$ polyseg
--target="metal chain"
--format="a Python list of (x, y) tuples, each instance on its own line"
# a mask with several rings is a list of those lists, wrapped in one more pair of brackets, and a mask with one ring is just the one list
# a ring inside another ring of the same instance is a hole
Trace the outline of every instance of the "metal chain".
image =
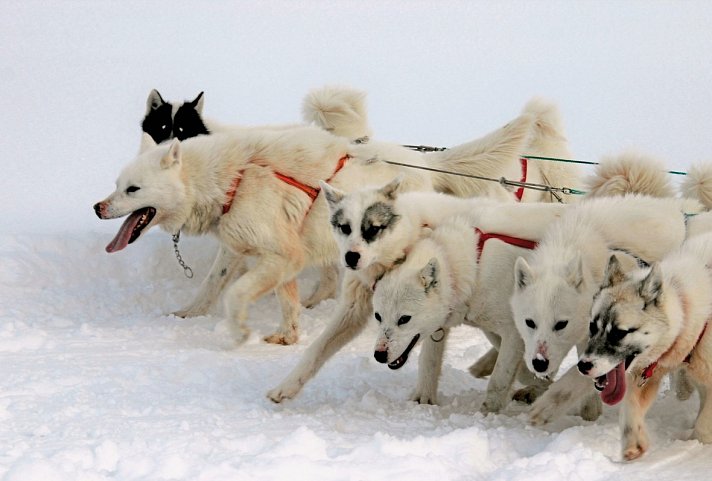
[(191, 268), (186, 264), (181, 255), (179, 251), (178, 244), (180, 237), (180, 230), (175, 234), (174, 234), (172, 238), (173, 240), (174, 250), (176, 258), (180, 266), (183, 268), (185, 276), (190, 279), (193, 278), (193, 272)]

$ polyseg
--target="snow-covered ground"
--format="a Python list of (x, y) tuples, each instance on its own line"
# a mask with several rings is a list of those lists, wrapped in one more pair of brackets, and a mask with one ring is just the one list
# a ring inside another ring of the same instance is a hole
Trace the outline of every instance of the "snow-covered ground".
[[(296, 121), (303, 93), (324, 84), (348, 84), (368, 91), (372, 126), (380, 139), (448, 146), (482, 135), (514, 117), (532, 95), (543, 95), (560, 103), (573, 153), (591, 161), (629, 146), (660, 156), (672, 168), (685, 170), (692, 162), (712, 159), (712, 34), (712, 5), (708, 2), (424, 2), (388, 1), (142, 2), (3, 0), (0, 4), (0, 88), (4, 100), (0, 122), (0, 477), (6, 481), (103, 480), (277, 480), (281, 479), (386, 480), (692, 480), (711, 479), (712, 447), (688, 440), (698, 403), (697, 396), (680, 403), (666, 389), (648, 416), (653, 448), (639, 462), (621, 463), (616, 409), (608, 408), (595, 424), (568, 416), (543, 430), (526, 425), (525, 406), (512, 404), (504, 414), (483, 417), (478, 411), (487, 382), (471, 378), (465, 369), (488, 348), (482, 334), (469, 328), (457, 329), (449, 342), (441, 386), (441, 406), (419, 406), (406, 400), (416, 380), (415, 357), (401, 370), (393, 372), (373, 360), (374, 331), (366, 332), (331, 360), (296, 400), (276, 406), (264, 394), (281, 380), (324, 326), (335, 306), (332, 300), (303, 313), (301, 342), (290, 347), (266, 345), (260, 339), (274, 330), (280, 317), (275, 299), (267, 296), (250, 311), (251, 339), (238, 349), (231, 344), (220, 315), (183, 320), (167, 314), (189, 302), (216, 249), (211, 239), (183, 239), (182, 254), (197, 274), (193, 281), (183, 277), (166, 234), (153, 231), (121, 253), (109, 255), (103, 251), (120, 221), (98, 222), (90, 206), (110, 192), (120, 166), (135, 154), (146, 94), (156, 87), (169, 99), (191, 98), (206, 90), (206, 114), (220, 121), (253, 124)], [(301, 279), (306, 293), (316, 277), (308, 272)]]
[[(169, 238), (151, 233), (121, 254), (110, 256), (103, 252), (106, 235), (1, 235), (0, 240), (0, 472), (6, 481), (99, 480), (264, 480), (297, 479), (361, 480), (387, 479), (428, 480), (648, 480), (653, 472), (657, 481), (708, 479), (712, 447), (688, 440), (698, 400), (678, 401), (667, 391), (649, 415), (653, 446), (650, 452), (636, 463), (621, 462), (616, 409), (606, 408), (604, 416), (593, 424), (568, 416), (544, 430), (527, 426), (523, 405), (512, 404), (505, 414), (482, 416), (478, 411), (487, 382), (472, 378), (465, 369), (486, 350), (487, 342), (475, 329), (458, 328), (448, 346), (439, 406), (421, 406), (406, 400), (417, 379), (415, 357), (400, 371), (392, 371), (372, 359), (375, 332), (372, 328), (331, 360), (297, 399), (274, 406), (264, 395), (281, 380), (324, 325), (335, 306), (333, 299), (302, 315), (303, 335), (297, 346), (267, 346), (260, 338), (275, 329), (281, 314), (273, 296), (258, 303), (251, 312), (252, 336), (246, 345), (234, 349), (218, 315), (183, 320), (167, 314), (191, 298), (216, 246), (208, 238), (184, 241), (183, 255), (196, 271), (196, 280), (185, 279), (174, 258)], [(312, 284), (314, 276), (306, 275), (302, 284), (306, 292)]]

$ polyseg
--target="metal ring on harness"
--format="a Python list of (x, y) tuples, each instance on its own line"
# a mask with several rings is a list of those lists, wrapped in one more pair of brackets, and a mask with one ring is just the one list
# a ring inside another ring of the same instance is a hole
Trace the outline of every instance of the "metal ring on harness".
[[(430, 337), (432, 341), (438, 343), (443, 341), (445, 337), (445, 333), (443, 328), (441, 327), (431, 334)], [(439, 339), (437, 339), (433, 336), (439, 332), (441, 335)]]

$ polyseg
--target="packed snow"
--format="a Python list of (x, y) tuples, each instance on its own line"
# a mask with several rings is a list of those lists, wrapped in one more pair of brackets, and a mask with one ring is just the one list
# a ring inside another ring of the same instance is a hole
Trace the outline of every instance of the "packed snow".
[[(448, 146), (487, 133), (515, 116), (530, 96), (541, 94), (560, 104), (574, 153), (589, 160), (632, 146), (659, 156), (671, 167), (684, 170), (693, 162), (711, 159), (712, 8), (707, 2), (628, 2), (621, 4), (574, 2), (317, 2), (48, 2), (7, 0), (0, 3), (0, 83), (5, 101), (0, 119), (0, 413), (0, 475), (4, 481), (145, 480), (494, 480), (666, 481), (710, 479), (712, 448), (689, 439), (699, 400), (678, 401), (666, 385), (648, 416), (652, 448), (642, 459), (629, 463), (621, 461), (617, 408), (607, 408), (596, 423), (566, 415), (545, 429), (528, 426), (525, 405), (513, 403), (500, 415), (479, 414), (487, 381), (472, 378), (466, 368), (489, 348), (484, 336), (472, 328), (457, 328), (448, 340), (438, 406), (421, 406), (407, 400), (416, 380), (417, 356), (396, 372), (374, 361), (375, 325), (333, 357), (296, 399), (277, 406), (264, 396), (287, 374), (336, 309), (334, 299), (302, 312), (300, 342), (293, 346), (273, 346), (260, 340), (276, 328), (280, 318), (277, 300), (268, 295), (250, 310), (250, 340), (236, 348), (219, 310), (208, 316), (183, 320), (169, 314), (188, 303), (208, 269), (217, 244), (207, 237), (181, 240), (182, 255), (197, 275), (189, 281), (176, 261), (169, 235), (155, 230), (116, 255), (103, 251), (121, 221), (98, 221), (90, 206), (113, 190), (113, 179), (138, 148), (139, 124), (148, 90), (158, 88), (168, 100), (190, 98), (206, 90), (206, 114), (220, 121), (253, 124), (297, 121), (301, 96), (309, 89), (326, 84), (348, 84), (368, 91), (372, 126), (380, 139)], [(317, 280), (309, 271), (300, 278), (304, 296)], [(561, 372), (576, 361), (570, 355)]]

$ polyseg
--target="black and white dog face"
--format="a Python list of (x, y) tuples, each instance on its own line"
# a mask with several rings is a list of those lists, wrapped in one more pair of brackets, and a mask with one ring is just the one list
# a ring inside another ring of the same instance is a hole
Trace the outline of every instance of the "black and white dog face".
[[(619, 401), (624, 393), (625, 381), (625, 371), (635, 364), (636, 358), (655, 345), (668, 328), (666, 317), (661, 307), (662, 273), (659, 264), (655, 263), (650, 268), (638, 269), (626, 275), (623, 271), (617, 258), (614, 254), (609, 261), (600, 291), (595, 295), (591, 313), (590, 336), (585, 353), (581, 356), (578, 366), (580, 372), (596, 379), (597, 388), (603, 391), (602, 399), (609, 404), (614, 404)], [(614, 389), (617, 383), (618, 389)]]
[(396, 212), (394, 203), (401, 183), (401, 178), (397, 178), (381, 188), (363, 190), (349, 194), (345, 194), (325, 183), (321, 182), (330, 211), (330, 222), (340, 250), (340, 257), (344, 266), (353, 270), (365, 269), (384, 255), (388, 256), (387, 252), (389, 244), (386, 239), (397, 235), (397, 226), (401, 218)]
[(193, 101), (186, 101), (179, 105), (164, 100), (158, 91), (154, 89), (149, 94), (147, 99), (145, 116), (142, 122), (142, 130), (148, 134), (158, 143), (174, 138), (182, 140), (200, 135), (207, 135), (211, 133), (202, 119), (202, 112), (204, 99), (202, 91)]

